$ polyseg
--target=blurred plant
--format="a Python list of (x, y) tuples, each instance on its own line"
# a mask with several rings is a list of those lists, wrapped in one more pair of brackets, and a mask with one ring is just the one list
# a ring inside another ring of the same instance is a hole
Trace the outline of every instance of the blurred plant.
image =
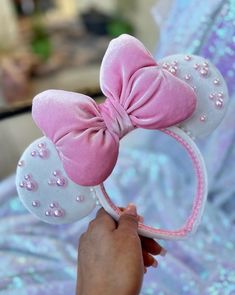
[(109, 35), (113, 37), (117, 37), (122, 34), (124, 33), (133, 34), (134, 30), (132, 25), (131, 24), (131, 23), (124, 19), (120, 18), (120, 16), (118, 17), (113, 17), (113, 18), (107, 26), (107, 30)]
[(31, 45), (33, 53), (34, 53), (39, 56), (42, 60), (47, 60), (50, 56), (52, 52), (52, 45), (50, 39), (50, 37), (44, 24), (43, 23), (43, 16), (40, 7), (40, 2), (39, 0), (35, 0), (35, 11), (32, 17), (32, 34)]

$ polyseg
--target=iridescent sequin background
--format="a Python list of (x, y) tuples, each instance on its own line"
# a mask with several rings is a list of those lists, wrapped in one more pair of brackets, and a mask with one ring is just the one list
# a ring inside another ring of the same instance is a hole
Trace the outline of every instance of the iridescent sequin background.
[[(176, 242), (163, 242), (168, 251), (167, 257), (159, 259), (159, 266), (157, 270), (150, 270), (146, 276), (141, 294), (175, 295), (194, 294), (228, 295), (235, 294), (235, 170), (235, 59), (235, 1), (209, 0), (182, 0), (173, 2), (167, 21), (161, 25), (161, 41), (156, 53), (157, 58), (176, 53), (189, 53), (201, 55), (209, 59), (220, 69), (228, 84), (231, 100), (229, 111), (220, 127), (212, 134), (198, 143), (204, 155), (209, 175), (209, 198), (202, 224), (196, 235), (186, 241)], [(21, 207), (14, 186), (14, 176), (0, 184), (0, 236), (0, 293), (5, 295), (48, 294), (74, 294), (76, 275), (76, 266), (77, 244), (80, 235), (85, 229), (92, 216), (72, 225), (60, 226), (52, 226), (39, 222)], [(148, 224), (170, 228), (181, 224), (190, 209), (194, 187), (194, 178), (191, 165), (185, 154), (175, 142), (158, 132), (145, 132), (137, 131), (123, 141), (121, 149), (121, 156), (112, 176), (105, 184), (117, 204), (125, 204), (133, 198)]]

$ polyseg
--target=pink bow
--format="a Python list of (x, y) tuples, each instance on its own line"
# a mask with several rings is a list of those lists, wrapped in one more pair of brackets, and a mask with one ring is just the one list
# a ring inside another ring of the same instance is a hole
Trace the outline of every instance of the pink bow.
[(97, 105), (93, 99), (82, 94), (57, 90), (48, 90), (36, 96), (33, 101), (32, 115), (37, 125), (54, 143), (68, 175), (75, 183), (82, 185), (96, 185), (102, 183), (111, 173), (117, 160), (120, 138), (135, 128), (158, 129), (165, 128), (176, 124), (186, 119), (194, 112), (196, 105), (196, 97), (191, 87), (181, 80), (159, 66), (142, 44), (135, 38), (128, 35), (123, 35), (111, 41), (102, 62), (100, 72), (100, 83), (102, 91), (107, 98), (104, 103)]

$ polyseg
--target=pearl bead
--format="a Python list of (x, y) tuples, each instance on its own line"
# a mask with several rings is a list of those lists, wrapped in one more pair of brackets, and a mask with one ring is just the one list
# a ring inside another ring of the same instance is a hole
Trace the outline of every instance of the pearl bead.
[(24, 161), (22, 160), (21, 159), (18, 163), (18, 167), (22, 167), (24, 165)]
[(46, 216), (51, 216), (52, 212), (51, 210), (46, 210), (45, 213)]
[(32, 151), (31, 154), (32, 157), (35, 157), (37, 153), (36, 151)]
[(207, 120), (207, 116), (205, 114), (200, 116), (200, 120), (201, 122), (205, 122)]
[(193, 58), (191, 56), (187, 55), (183, 58), (187, 61), (189, 61)]
[(188, 81), (191, 79), (191, 75), (190, 74), (186, 74), (184, 78), (187, 82)]
[(25, 186), (28, 191), (31, 191), (35, 189), (35, 186), (32, 182), (28, 181)]
[(215, 101), (215, 103), (216, 107), (220, 109), (221, 108), (223, 107), (223, 100), (221, 99), (219, 99)]
[(32, 202), (32, 206), (35, 207), (40, 207), (40, 202), (36, 200)]
[(200, 68), (200, 73), (202, 76), (206, 76), (208, 74), (208, 70), (206, 68), (202, 68), (201, 70)]
[(43, 149), (39, 151), (39, 157), (42, 158), (46, 158), (47, 156), (47, 150)]
[(62, 217), (64, 215), (64, 211), (61, 209), (56, 209), (54, 212), (54, 216), (57, 217)]
[(54, 202), (50, 204), (50, 208), (56, 208), (60, 205), (56, 202)]
[(66, 182), (64, 178), (59, 178), (56, 180), (56, 184), (59, 186), (63, 186), (67, 183)]
[(31, 176), (28, 174), (24, 176), (24, 179), (27, 180), (31, 179)]
[(178, 70), (174, 68), (176, 67), (171, 67), (169, 70), (171, 74), (175, 75), (177, 71)]
[(208, 67), (208, 63), (207, 62), (203, 62), (203, 64), (201, 64), (205, 67)]
[(219, 98), (223, 98), (224, 95), (223, 92), (219, 92), (218, 95)]
[(43, 143), (39, 143), (38, 146), (40, 148), (44, 148), (45, 146), (45, 144)]
[(76, 197), (76, 201), (79, 202), (80, 202), (84, 201), (84, 196), (82, 195), (80, 195)]
[(219, 85), (220, 84), (220, 80), (218, 79), (216, 79), (213, 81), (214, 85)]
[(23, 183), (25, 182), (22, 182), (18, 185), (22, 188), (23, 188), (25, 184)]
[(197, 87), (196, 86), (192, 86), (193, 89), (196, 93)]
[(53, 173), (54, 176), (57, 176), (61, 173), (59, 171), (55, 170)]
[(48, 185), (54, 185), (56, 183), (55, 180), (51, 179), (48, 180)]
[(194, 65), (194, 69), (198, 69), (199, 68), (199, 64), (197, 63), (195, 64)]
[(209, 98), (211, 99), (215, 99), (213, 98), (217, 95), (214, 93), (210, 93)]
[(163, 63), (162, 67), (165, 69), (167, 69), (169, 66), (169, 64), (167, 63)]

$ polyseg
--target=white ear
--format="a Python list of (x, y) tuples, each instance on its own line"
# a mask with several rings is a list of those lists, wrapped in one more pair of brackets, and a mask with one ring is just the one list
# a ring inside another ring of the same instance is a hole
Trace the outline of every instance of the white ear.
[(207, 60), (199, 56), (191, 55), (182, 55), (174, 55), (163, 58), (159, 63), (162, 67), (170, 71), (174, 75), (188, 83), (195, 91), (197, 98), (197, 103), (196, 110), (190, 118), (179, 124), (179, 127), (185, 131), (189, 135), (193, 138), (204, 136), (212, 132), (219, 124), (222, 120), (226, 112), (229, 99), (226, 83), (221, 74), (213, 64)]
[(46, 223), (59, 224), (74, 222), (88, 215), (93, 210), (96, 205), (96, 197), (92, 188), (78, 185), (71, 181), (66, 174), (54, 145), (50, 140), (45, 137), (42, 137), (33, 142), (24, 152), (18, 164), (16, 176), (16, 185), (20, 199), (28, 210), (34, 215)]

